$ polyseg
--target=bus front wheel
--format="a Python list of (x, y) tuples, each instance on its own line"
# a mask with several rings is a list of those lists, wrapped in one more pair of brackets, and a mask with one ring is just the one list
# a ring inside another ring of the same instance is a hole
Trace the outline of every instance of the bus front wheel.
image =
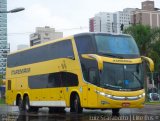
[(83, 109), (81, 106), (80, 99), (78, 95), (79, 94), (75, 94), (73, 101), (71, 101), (71, 107), (70, 112), (81, 113), (82, 113)]

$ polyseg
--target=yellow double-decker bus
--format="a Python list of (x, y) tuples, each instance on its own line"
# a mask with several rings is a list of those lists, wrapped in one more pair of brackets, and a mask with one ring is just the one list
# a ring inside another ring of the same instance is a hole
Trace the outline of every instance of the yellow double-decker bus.
[(49, 111), (52, 112), (62, 111), (67, 107), (69, 107), (71, 112), (82, 113), (83, 108), (92, 109), (112, 109), (113, 115), (119, 115), (119, 108), (143, 108), (145, 99), (144, 82), (144, 60), (148, 62), (150, 70), (153, 71), (154, 67), (153, 61), (149, 58), (140, 56), (138, 48), (134, 40), (131, 36), (122, 34), (114, 35), (116, 34), (98, 33), (83, 33), (72, 36), (36, 45), (28, 49), (22, 50), (8, 55), (6, 74), (6, 103), (10, 105), (18, 105), (20, 110), (31, 111), (38, 111), (39, 108), (44, 107), (49, 107)]

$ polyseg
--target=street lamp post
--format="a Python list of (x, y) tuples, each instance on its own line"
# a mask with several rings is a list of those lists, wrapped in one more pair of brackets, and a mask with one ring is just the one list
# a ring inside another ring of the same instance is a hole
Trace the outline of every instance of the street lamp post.
[(26, 9), (22, 7), (18, 7), (20, 8), (16, 8), (8, 11), (0, 11), (0, 13), (13, 13), (25, 10)]

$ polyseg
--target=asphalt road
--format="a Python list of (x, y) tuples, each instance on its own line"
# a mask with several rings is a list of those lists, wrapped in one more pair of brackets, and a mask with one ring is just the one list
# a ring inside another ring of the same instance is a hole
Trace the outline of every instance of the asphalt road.
[(4, 105), (0, 105), (0, 121), (41, 121), (82, 121), (123, 121), (160, 121), (160, 105), (147, 105), (142, 109), (121, 109), (120, 112), (120, 116), (118, 117), (112, 117), (112, 115), (111, 110), (107, 110), (103, 111), (99, 110), (84, 110), (82, 114), (80, 114), (70, 113), (68, 108), (64, 110), (67, 112), (61, 113), (51, 113), (53, 114), (48, 113), (48, 108), (44, 108), (40, 109), (38, 113), (25, 113), (20, 115), (19, 112), (18, 108), (15, 106), (15, 107)]

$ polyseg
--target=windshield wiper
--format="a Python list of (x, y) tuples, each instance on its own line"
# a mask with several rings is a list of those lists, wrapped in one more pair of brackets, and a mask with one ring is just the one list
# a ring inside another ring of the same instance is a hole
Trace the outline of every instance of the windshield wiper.
[(138, 80), (141, 85), (142, 85), (142, 81), (139, 79), (137, 75), (136, 75), (132, 72), (130, 73)]
[(112, 57), (117, 58), (119, 58), (123, 59), (123, 57), (118, 55), (116, 55), (109, 53), (100, 53), (103, 55)]

